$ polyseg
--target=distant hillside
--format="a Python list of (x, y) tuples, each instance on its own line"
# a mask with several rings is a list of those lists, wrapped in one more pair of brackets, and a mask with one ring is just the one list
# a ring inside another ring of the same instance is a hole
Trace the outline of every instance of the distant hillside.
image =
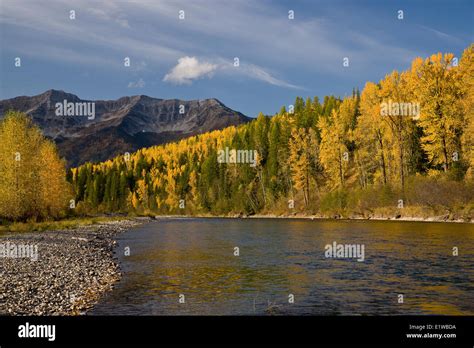
[[(42, 130), (45, 135), (53, 139), (57, 144), (61, 155), (67, 159), (69, 166), (76, 166), (88, 161), (103, 161), (125, 152), (132, 152), (140, 148), (164, 143), (200, 133), (223, 128), (248, 122), (250, 118), (227, 107), (216, 99), (195, 100), (191, 101), (157, 99), (142, 95), (138, 96), (124, 97), (117, 100), (100, 100), (92, 101), (79, 99), (76, 95), (56, 90), (49, 90), (41, 94), (32, 97), (22, 96), (0, 101), (0, 120), (8, 110), (15, 110), (24, 112), (32, 116), (33, 120)], [(91, 117), (77, 115), (71, 116), (57, 116), (56, 103), (70, 103), (95, 103), (94, 107), (95, 115)]]

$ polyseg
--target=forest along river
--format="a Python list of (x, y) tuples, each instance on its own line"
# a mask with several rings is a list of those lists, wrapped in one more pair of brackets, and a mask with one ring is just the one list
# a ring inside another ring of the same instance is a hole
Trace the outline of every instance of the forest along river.
[[(474, 315), (474, 224), (379, 221), (365, 221), (278, 219), (170, 219), (154, 221), (130, 230), (118, 236), (117, 255), (121, 263), (123, 277), (113, 290), (105, 295), (89, 315), (266, 315), (270, 314), (297, 315), (363, 315), (430, 314)], [(334, 242), (341, 244), (358, 244), (364, 246), (364, 260), (325, 258), (325, 246)], [(453, 246), (458, 248), (460, 256), (453, 256)], [(124, 256), (125, 247), (130, 247), (130, 256)], [(184, 303), (179, 302), (180, 294), (184, 294)], [(235, 256), (235, 247), (239, 247), (239, 256)], [(403, 294), (403, 303), (399, 303), (399, 294)], [(294, 297), (294, 303), (289, 303), (291, 293)]]

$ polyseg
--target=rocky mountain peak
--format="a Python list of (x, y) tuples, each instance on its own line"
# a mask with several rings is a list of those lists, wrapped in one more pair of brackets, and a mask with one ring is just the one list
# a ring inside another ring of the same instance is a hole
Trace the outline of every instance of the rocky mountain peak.
[[(35, 96), (22, 96), (0, 101), (0, 120), (9, 109), (28, 113), (45, 135), (56, 141), (60, 152), (67, 160), (69, 165), (74, 166), (89, 161), (102, 161), (122, 153), (135, 151), (139, 148), (156, 145), (193, 135), (244, 123), (252, 119), (229, 108), (215, 98), (200, 100), (159, 99), (144, 95), (125, 96), (115, 100), (84, 100), (73, 94), (60, 90), (51, 89)], [(56, 103), (79, 105), (71, 109), (74, 112), (57, 116)], [(93, 103), (93, 108), (88, 108), (89, 114), (75, 114), (76, 110), (83, 111)]]

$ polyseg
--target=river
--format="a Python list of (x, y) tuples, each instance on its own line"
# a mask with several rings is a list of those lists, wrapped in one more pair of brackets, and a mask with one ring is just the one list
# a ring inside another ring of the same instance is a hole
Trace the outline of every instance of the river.
[[(93, 315), (400, 315), (407, 314), (426, 315), (431, 314), (474, 315), (474, 224), (350, 220), (171, 218), (157, 220), (132, 229), (118, 236), (116, 252), (124, 277), (88, 314)], [(364, 258), (326, 258), (326, 246), (335, 243), (363, 246)], [(453, 257), (453, 248), (457, 248), (459, 255)]]

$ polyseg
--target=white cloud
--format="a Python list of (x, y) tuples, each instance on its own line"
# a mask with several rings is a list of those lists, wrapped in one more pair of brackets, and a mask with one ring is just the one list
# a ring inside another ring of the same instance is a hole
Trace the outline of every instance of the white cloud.
[(195, 80), (204, 77), (212, 78), (216, 73), (220, 72), (229, 75), (240, 75), (249, 78), (265, 82), (271, 85), (288, 88), (303, 89), (301, 86), (297, 86), (275, 77), (263, 68), (254, 64), (246, 63), (240, 64), (240, 67), (234, 67), (233, 62), (218, 57), (215, 62), (199, 60), (195, 57), (186, 56), (178, 59), (178, 64), (172, 68), (170, 72), (164, 76), (163, 81), (170, 82), (176, 84), (191, 84)]
[(239, 75), (256, 80), (262, 81), (272, 85), (287, 88), (304, 89), (303, 87), (297, 86), (282, 80), (275, 77), (263, 68), (254, 64), (244, 63), (235, 68), (232, 62), (218, 57), (214, 62), (206, 61), (199, 61), (199, 58), (186, 56), (178, 59), (178, 63), (163, 79), (163, 81), (170, 82), (178, 85), (185, 84), (190, 85), (193, 81), (203, 77), (212, 78), (216, 72), (221, 72), (228, 75)]
[(176, 84), (191, 84), (193, 80), (195, 80), (204, 77), (211, 77), (218, 66), (214, 64), (208, 62), (200, 61), (195, 57), (184, 56), (178, 59), (178, 64), (172, 68), (170, 72), (164, 76), (163, 81), (170, 82)]
[(138, 81), (134, 82), (129, 82), (128, 87), (129, 88), (141, 88), (145, 87), (146, 83), (145, 82), (141, 77)]

